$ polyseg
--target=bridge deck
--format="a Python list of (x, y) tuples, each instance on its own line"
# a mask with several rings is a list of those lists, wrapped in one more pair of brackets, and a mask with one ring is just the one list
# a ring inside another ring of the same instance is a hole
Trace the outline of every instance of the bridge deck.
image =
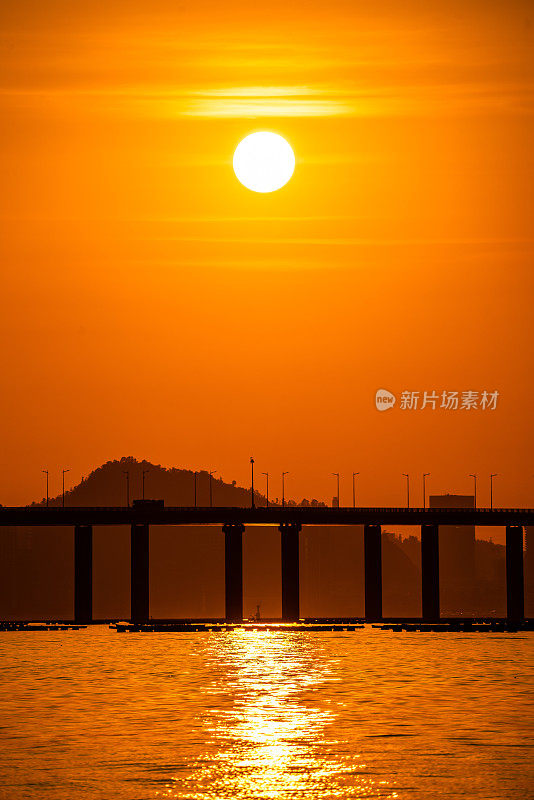
[(436, 509), (380, 507), (342, 508), (279, 506), (254, 508), (226, 507), (57, 507), (28, 506), (24, 507), (0, 507), (0, 526), (51, 526), (148, 524), (153, 525), (220, 525), (224, 523), (239, 523), (251, 525), (278, 525), (286, 523), (297, 523), (303, 525), (418, 525), (425, 524), (495, 526), (516, 525), (534, 525), (534, 509), (490, 509), (486, 508), (470, 509)]

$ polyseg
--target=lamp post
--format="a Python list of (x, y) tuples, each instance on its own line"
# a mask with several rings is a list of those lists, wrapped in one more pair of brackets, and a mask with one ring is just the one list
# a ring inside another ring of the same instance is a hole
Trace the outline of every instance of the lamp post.
[(71, 470), (69, 469), (63, 469), (62, 472), (62, 507), (65, 507), (65, 473)]
[(287, 471), (283, 471), (282, 474), (282, 507), (285, 507), (285, 475), (289, 474), (289, 472)]
[(333, 473), (331, 474), (337, 478), (337, 508), (341, 507), (340, 506), (340, 478), (339, 473)]
[(145, 475), (148, 474), (149, 470), (147, 468), (146, 470), (142, 470), (142, 498), (144, 501), (145, 497)]
[(357, 472), (353, 472), (352, 475), (352, 484), (353, 504), (353, 508), (357, 507), (356, 506), (355, 501), (355, 477), (359, 475), (361, 473)]
[(423, 476), (423, 507), (425, 510), (426, 506), (426, 478), (431, 474), (429, 473), (424, 473)]
[(493, 509), (493, 478), (499, 476), (497, 475), (499, 474), (495, 473), (490, 475), (490, 509)]
[(127, 507), (130, 507), (130, 500), (129, 479), (129, 471), (127, 470), (122, 472), (126, 476), (126, 480), (127, 500)]
[(269, 474), (270, 473), (266, 472), (261, 473), (266, 477), (266, 506), (268, 509), (269, 505)]
[(468, 475), (474, 479), (474, 507), (476, 510), (477, 506), (477, 474), (470, 474)]
[(254, 458), (250, 456), (251, 472), (251, 508), (253, 509), (255, 505), (254, 500)]
[(216, 471), (217, 470), (214, 470), (209, 472), (209, 491), (210, 507), (214, 506), (213, 505), (212, 501), (213, 497), (212, 490), (212, 478)]
[(46, 474), (46, 506), (48, 509), (49, 505), (49, 471), (47, 470), (42, 470), (42, 472)]
[(407, 487), (407, 508), (410, 508), (410, 478), (409, 474), (405, 473), (403, 473), (403, 475), (406, 479)]
[(197, 471), (194, 471), (194, 507), (197, 507)]

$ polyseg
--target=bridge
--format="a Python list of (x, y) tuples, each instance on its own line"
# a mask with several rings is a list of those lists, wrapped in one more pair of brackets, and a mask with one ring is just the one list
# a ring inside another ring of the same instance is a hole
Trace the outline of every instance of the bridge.
[(131, 621), (141, 625), (150, 620), (149, 545), (150, 525), (221, 525), (225, 540), (225, 613), (227, 622), (243, 622), (243, 536), (246, 525), (271, 525), (279, 528), (281, 542), (282, 620), (289, 622), (299, 620), (299, 534), (303, 525), (364, 525), (365, 620), (371, 622), (382, 621), (382, 576), (381, 533), (383, 525), (418, 525), (421, 529), (422, 619), (431, 623), (440, 619), (439, 555), (439, 525), (502, 526), (506, 528), (506, 572), (507, 618), (512, 623), (522, 622), (524, 617), (523, 527), (534, 525), (534, 509), (382, 508), (345, 508), (281, 506), (257, 507), (165, 507), (162, 502), (146, 501), (130, 507), (0, 507), (0, 527), (34, 526), (68, 526), (74, 528), (74, 614), (76, 623), (85, 624), (92, 622), (92, 526), (107, 525), (128, 525), (131, 529)]

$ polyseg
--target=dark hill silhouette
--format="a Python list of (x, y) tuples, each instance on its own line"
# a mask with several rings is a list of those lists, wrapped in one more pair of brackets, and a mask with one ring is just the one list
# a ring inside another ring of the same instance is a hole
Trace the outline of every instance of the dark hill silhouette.
[[(71, 506), (124, 506), (127, 501), (126, 471), (129, 472), (130, 494), (130, 501), (142, 497), (142, 472), (148, 471), (145, 477), (145, 497), (150, 498), (164, 499), (166, 506), (194, 506), (194, 472), (186, 469), (162, 467), (145, 460), (139, 461), (130, 456), (118, 460), (108, 461), (93, 471), (76, 486), (65, 492), (65, 504)], [(212, 481), (213, 505), (244, 507), (251, 504), (250, 489), (237, 486), (235, 481), (229, 484), (214, 475)], [(201, 506), (209, 506), (209, 472), (200, 470), (197, 474), (197, 503)], [(255, 501), (257, 505), (266, 505), (265, 497), (259, 492), (255, 491)], [(53, 506), (62, 506), (62, 495), (49, 499), (49, 504)], [(46, 497), (37, 504), (46, 505)]]

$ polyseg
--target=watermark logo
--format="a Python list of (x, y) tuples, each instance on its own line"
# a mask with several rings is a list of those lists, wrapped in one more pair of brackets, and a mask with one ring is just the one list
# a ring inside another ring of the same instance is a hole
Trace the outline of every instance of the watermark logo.
[[(486, 390), (480, 391), (475, 390), (457, 391), (440, 390), (424, 391), (405, 391), (401, 391), (399, 406), (399, 410), (431, 410), (442, 409), (448, 411), (492, 411), (496, 410), (500, 392), (496, 390), (490, 391)], [(394, 407), (396, 400), (396, 396), (385, 389), (379, 389), (375, 396), (375, 403), (377, 410), (384, 411)]]
[(380, 389), (376, 391), (375, 399), (375, 403), (377, 410), (384, 411), (393, 408), (395, 404), (396, 400), (395, 395), (388, 391), (384, 389)]

